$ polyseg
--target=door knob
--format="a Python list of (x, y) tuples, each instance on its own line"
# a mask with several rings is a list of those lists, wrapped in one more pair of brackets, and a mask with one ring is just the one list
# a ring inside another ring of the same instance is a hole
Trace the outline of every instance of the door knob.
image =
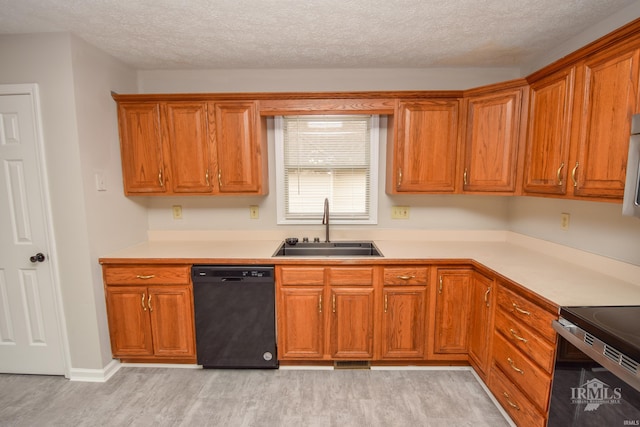
[(41, 253), (37, 253), (36, 255), (30, 257), (30, 261), (33, 263), (39, 262), (43, 262), (45, 259), (45, 255)]

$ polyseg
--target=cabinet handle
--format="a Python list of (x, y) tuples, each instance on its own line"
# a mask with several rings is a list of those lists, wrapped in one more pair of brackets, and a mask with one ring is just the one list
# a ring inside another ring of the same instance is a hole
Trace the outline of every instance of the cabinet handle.
[(207, 167), (205, 175), (206, 183), (207, 186), (211, 186), (210, 185), (209, 170)]
[(439, 278), (439, 286), (438, 293), (441, 294), (442, 294), (443, 286), (443, 279), (441, 275)]
[(385, 295), (384, 300), (384, 312), (387, 313), (388, 303), (388, 297), (389, 296)]
[(490, 305), (488, 300), (488, 296), (491, 290), (491, 287), (488, 287), (486, 293), (485, 291), (484, 299), (486, 306), (489, 307)]
[(335, 295), (336, 294), (332, 295), (332, 312), (335, 313), (336, 313), (336, 300)]
[(397, 188), (401, 188), (400, 187), (402, 183), (402, 170), (400, 167), (398, 170), (398, 175)]
[(530, 316), (531, 314), (530, 312), (522, 309), (515, 303), (512, 303), (514, 310), (518, 312), (519, 313), (523, 314), (527, 316)]
[(565, 165), (565, 164), (563, 161), (557, 171), (557, 177), (558, 185), (561, 186), (563, 185), (562, 177), (561, 176), (561, 172)]
[(575, 166), (572, 170), (571, 176), (572, 178), (574, 188), (575, 187), (579, 186), (578, 185), (576, 177), (576, 173), (579, 166), (579, 162), (576, 162)]
[(507, 399), (507, 403), (513, 408), (519, 411), (520, 409), (520, 407), (516, 404), (512, 402), (511, 402), (509, 394), (507, 392), (503, 392), (503, 396)]
[(516, 367), (514, 361), (509, 357), (508, 356), (507, 360), (512, 369), (517, 372), (524, 375), (524, 371), (523, 370)]
[(145, 280), (154, 278), (156, 276), (154, 275), (137, 275), (136, 277), (139, 279)]
[(416, 277), (413, 275), (403, 275), (401, 276), (396, 276), (396, 278), (407, 281)]
[(318, 307), (319, 313), (322, 313), (322, 295), (319, 295), (319, 300)]
[(519, 336), (516, 331), (515, 331), (512, 329), (510, 329), (510, 333), (518, 340), (523, 342), (526, 343), (528, 342), (528, 340), (524, 338)]
[(467, 177), (468, 173), (467, 173), (468, 171), (466, 167), (463, 174), (463, 184), (466, 185), (467, 185)]
[(149, 294), (147, 304), (150, 312), (154, 311), (153, 310), (151, 304), (151, 300), (152, 296), (153, 295)]
[(223, 187), (222, 186), (221, 172), (219, 169), (218, 174), (218, 180), (219, 188)]
[(160, 169), (158, 174), (158, 178), (160, 186), (162, 187), (164, 186), (163, 173), (162, 169)]
[(145, 305), (145, 296), (146, 296), (144, 292), (142, 295), (141, 302), (141, 303), (143, 310), (143, 311), (147, 311), (147, 309)]

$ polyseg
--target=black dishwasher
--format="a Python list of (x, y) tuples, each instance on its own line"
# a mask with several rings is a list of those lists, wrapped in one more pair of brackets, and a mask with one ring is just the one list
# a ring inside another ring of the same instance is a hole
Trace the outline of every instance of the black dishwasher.
[(193, 265), (192, 270), (196, 331), (197, 363), (205, 368), (278, 368), (275, 329), (275, 286), (273, 266), (201, 265)]

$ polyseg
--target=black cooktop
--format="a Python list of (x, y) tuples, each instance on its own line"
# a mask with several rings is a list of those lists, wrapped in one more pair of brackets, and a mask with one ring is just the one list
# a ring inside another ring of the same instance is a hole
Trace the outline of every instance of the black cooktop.
[(570, 321), (608, 345), (622, 352), (636, 361), (640, 363), (640, 306), (591, 306), (589, 307), (561, 307), (560, 316)]

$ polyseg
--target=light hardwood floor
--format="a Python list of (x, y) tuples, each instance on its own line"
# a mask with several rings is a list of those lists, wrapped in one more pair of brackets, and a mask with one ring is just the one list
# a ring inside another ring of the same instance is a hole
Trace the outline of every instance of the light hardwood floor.
[(16, 375), (0, 375), (0, 426), (319, 426), (457, 426), (509, 426), (470, 371), (450, 370), (217, 370), (122, 367), (107, 383), (90, 383), (72, 382), (60, 377)]

